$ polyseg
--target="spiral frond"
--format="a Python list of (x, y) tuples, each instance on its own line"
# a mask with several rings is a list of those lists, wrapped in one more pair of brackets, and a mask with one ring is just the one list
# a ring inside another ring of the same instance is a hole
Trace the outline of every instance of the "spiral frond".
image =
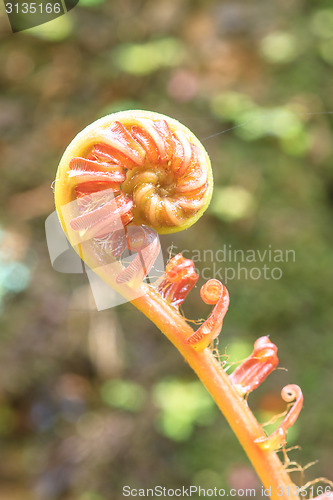
[[(175, 232), (189, 227), (199, 218), (207, 207), (211, 197), (213, 183), (209, 158), (200, 142), (187, 128), (175, 120), (160, 114), (143, 111), (126, 111), (105, 117), (95, 122), (82, 131), (72, 142), (67, 149), (59, 165), (55, 188), (56, 205), (63, 228), (71, 239), (71, 230), (78, 231), (86, 230), (85, 239), (101, 236), (101, 232), (111, 232), (117, 229), (116, 218), (119, 223), (149, 226), (159, 233)], [(80, 197), (104, 190), (112, 190), (114, 199), (95, 207), (91, 214), (76, 213), (70, 209), (70, 221), (65, 219), (62, 208)]]
[(157, 290), (166, 301), (172, 305), (177, 307), (182, 304), (188, 294), (195, 285), (199, 278), (198, 274), (195, 271), (193, 260), (186, 259), (180, 254), (178, 254), (169, 261), (166, 267), (165, 273), (162, 280), (158, 286)]
[(228, 291), (224, 285), (219, 281), (215, 279), (211, 279), (201, 287), (200, 294), (203, 301), (207, 304), (216, 305), (208, 319), (201, 325), (197, 331), (185, 340), (185, 343), (190, 345), (195, 349), (202, 350), (208, 346), (220, 333), (222, 326), (224, 317), (228, 309), (229, 303), (229, 296)]
[(284, 401), (288, 403), (295, 401), (288, 413), (278, 428), (269, 436), (256, 439), (255, 442), (264, 450), (278, 450), (286, 444), (288, 429), (296, 422), (303, 405), (303, 396), (301, 388), (297, 385), (291, 384), (284, 387), (281, 392), (281, 396)]

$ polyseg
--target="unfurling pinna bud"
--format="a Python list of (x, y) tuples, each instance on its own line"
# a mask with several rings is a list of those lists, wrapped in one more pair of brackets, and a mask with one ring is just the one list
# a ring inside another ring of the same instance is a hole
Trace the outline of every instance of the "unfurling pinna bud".
[(232, 382), (236, 387), (238, 391), (242, 396), (256, 389), (276, 367), (278, 365), (277, 346), (271, 342), (268, 336), (263, 336), (256, 340), (254, 344), (254, 349), (251, 355), (239, 365), (229, 377)]
[(140, 284), (151, 269), (160, 251), (160, 244), (156, 232), (150, 228), (143, 226), (129, 226), (122, 238), (126, 239), (126, 247), (135, 254), (135, 257), (129, 265), (117, 275), (116, 282), (118, 284), (131, 283), (135, 286)]
[(219, 281), (215, 279), (211, 279), (201, 288), (200, 293), (202, 299), (205, 303), (215, 305), (214, 309), (208, 319), (201, 325), (197, 331), (185, 340), (185, 343), (190, 345), (195, 349), (202, 350), (208, 346), (219, 334), (222, 328), (223, 320), (229, 305), (229, 295), (225, 286)]
[(182, 304), (188, 294), (195, 285), (199, 277), (195, 270), (193, 261), (186, 259), (180, 254), (178, 254), (169, 261), (166, 267), (165, 273), (162, 280), (157, 289), (161, 296), (166, 299), (167, 302), (174, 306), (178, 306)]
[(280, 425), (270, 436), (257, 438), (255, 441), (263, 450), (278, 450), (286, 444), (287, 434), (288, 429), (296, 422), (303, 405), (303, 397), (302, 392), (299, 386), (291, 384), (286, 386), (282, 389), (281, 395), (283, 400), (289, 403), (296, 400)]

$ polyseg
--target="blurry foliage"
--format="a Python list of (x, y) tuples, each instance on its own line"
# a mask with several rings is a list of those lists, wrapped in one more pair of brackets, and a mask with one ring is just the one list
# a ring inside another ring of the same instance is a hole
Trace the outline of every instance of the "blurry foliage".
[(290, 34), (281, 31), (270, 33), (261, 40), (260, 49), (261, 55), (269, 62), (279, 64), (287, 63), (291, 62), (298, 57), (297, 44), (297, 38)]
[(254, 211), (255, 203), (253, 196), (244, 188), (236, 186), (232, 186), (228, 187), (215, 187), (212, 201), (208, 211), (216, 216), (216, 217), (228, 222), (252, 216)]
[[(333, 479), (332, 320), (333, 256), (332, 252), (333, 160), (332, 112), (333, 10), (330, 2), (261, 2), (138, 0), (113, 1), (81, 0), (75, 10), (45, 26), (12, 35), (4, 15), (0, 19), (0, 97), (1, 205), (0, 296), (2, 307), (0, 326), (0, 430), (3, 459), (0, 466), (0, 499), (13, 500), (107, 500), (120, 498), (123, 484), (149, 488), (159, 484), (175, 487), (192, 483), (210, 487), (254, 487), (258, 484), (240, 446), (189, 368), (149, 322), (129, 304), (101, 313), (96, 313), (85, 275), (57, 275), (50, 266), (44, 235), (44, 219), (54, 208), (51, 186), (61, 154), (75, 134), (87, 124), (106, 113), (133, 108), (150, 109), (179, 119), (201, 138), (212, 160), (216, 189), (209, 212), (190, 230), (161, 239), (166, 251), (172, 243), (189, 258), (192, 251), (231, 249), (295, 249), (296, 260), (280, 263), (283, 275), (281, 280), (247, 280), (242, 276), (227, 283), (232, 300), (220, 340), (220, 350), (230, 355), (229, 362), (236, 362), (248, 355), (256, 338), (267, 333), (279, 347), (280, 365), (290, 371), (277, 370), (249, 398), (249, 404), (263, 421), (286, 408), (279, 394), (283, 385), (296, 382), (303, 388), (305, 404), (291, 443), (302, 445), (302, 451), (294, 451), (292, 457), (303, 464), (318, 459), (318, 464), (307, 472), (307, 479), (322, 475)], [(202, 303), (196, 288), (183, 306), (189, 319), (206, 316), (211, 308)], [(238, 263), (207, 258), (195, 265), (208, 276)]]
[[(0, 230), (0, 311), (7, 294), (16, 294), (21, 292), (26, 289), (30, 281), (31, 271), (34, 269), (29, 269), (29, 265), (20, 259), (25, 260), (25, 251), (26, 243), (22, 237), (14, 233)], [(20, 246), (20, 250), (16, 252), (15, 250), (17, 246)], [(30, 261), (30, 267), (32, 268), (32, 265)]]
[(199, 381), (185, 382), (175, 379), (161, 380), (154, 388), (154, 398), (157, 406), (161, 408), (161, 412), (157, 418), (157, 425), (160, 431), (168, 437), (176, 441), (181, 441), (186, 440), (191, 436), (194, 424), (208, 425), (212, 423), (213, 418), (216, 414), (216, 408), (212, 399)]
[(113, 379), (103, 384), (101, 388), (101, 392), (102, 400), (109, 405), (118, 408), (130, 411), (137, 411), (141, 409), (144, 402), (145, 392), (142, 386), (133, 382), (122, 380)]
[(152, 73), (164, 67), (177, 66), (184, 58), (184, 50), (183, 46), (177, 39), (169, 38), (164, 38), (141, 44), (121, 44), (114, 50), (114, 60), (116, 67), (127, 73), (135, 75), (143, 75)]
[(267, 109), (256, 105), (246, 95), (238, 94), (234, 92), (227, 92), (223, 94), (217, 94), (212, 100), (211, 104), (212, 112), (216, 117), (222, 121), (228, 120), (235, 123), (236, 128), (235, 133), (245, 140), (252, 141), (260, 139), (264, 137), (274, 137), (278, 138), (281, 149), (291, 155), (302, 156), (308, 151), (308, 135), (301, 119), (302, 115), (307, 116), (306, 112), (294, 113), (282, 107)]
[(68, 37), (73, 32), (73, 28), (70, 16), (63, 15), (50, 22), (37, 26), (26, 31), (30, 34), (29, 35), (48, 41), (53, 41), (55, 42), (60, 41)]

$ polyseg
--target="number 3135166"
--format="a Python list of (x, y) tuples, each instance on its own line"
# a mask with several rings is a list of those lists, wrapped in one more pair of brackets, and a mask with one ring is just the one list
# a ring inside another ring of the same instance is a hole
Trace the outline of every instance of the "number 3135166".
[(11, 14), (14, 13), (18, 14), (20, 13), (25, 14), (29, 13), (32, 14), (36, 13), (40, 14), (45, 13), (49, 14), (53, 13), (58, 14), (62, 12), (61, 5), (60, 3), (45, 3), (47, 4), (41, 3), (14, 3), (16, 4), (10, 3), (5, 4), (7, 14)]

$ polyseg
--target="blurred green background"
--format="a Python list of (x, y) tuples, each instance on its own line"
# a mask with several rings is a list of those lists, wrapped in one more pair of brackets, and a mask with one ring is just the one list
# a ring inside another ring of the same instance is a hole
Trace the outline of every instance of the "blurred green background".
[[(251, 488), (259, 484), (237, 440), (203, 388), (176, 351), (151, 323), (129, 304), (97, 313), (85, 275), (58, 274), (50, 267), (44, 231), (45, 218), (55, 209), (51, 187), (60, 157), (69, 142), (85, 125), (110, 112), (135, 108), (153, 110), (179, 119), (202, 140), (212, 160), (216, 189), (209, 211), (194, 227), (182, 233), (161, 238), (167, 256), (170, 245), (187, 250), (187, 258), (195, 251), (227, 249), (295, 250), (295, 261), (243, 263), (249, 269), (265, 265), (282, 269), (282, 279), (245, 279), (245, 273), (227, 283), (232, 301), (220, 337), (220, 350), (236, 362), (250, 353), (255, 339), (268, 333), (279, 348), (280, 365), (289, 371), (276, 370), (248, 400), (260, 422), (285, 409), (280, 397), (281, 388), (288, 383), (298, 383), (304, 391), (304, 409), (289, 436), (289, 444), (303, 447), (289, 456), (303, 465), (318, 460), (306, 473), (306, 481), (322, 475), (333, 480), (332, 300), (333, 132), (333, 65), (333, 6), (329, 1), (257, 2), (166, 0), (80, 0), (79, 6), (46, 26), (12, 35), (5, 14), (0, 17), (0, 96), (1, 205), (0, 298), (1, 302), (0, 339), (0, 500), (107, 500), (120, 498), (123, 485), (146, 488), (161, 484), (169, 488), (193, 484), (209, 488)], [(211, 309), (202, 303), (197, 286), (183, 307), (187, 318), (206, 317)], [(207, 256), (206, 262), (196, 262), (198, 270), (213, 278), (216, 269), (237, 268), (238, 262), (216, 262)]]

